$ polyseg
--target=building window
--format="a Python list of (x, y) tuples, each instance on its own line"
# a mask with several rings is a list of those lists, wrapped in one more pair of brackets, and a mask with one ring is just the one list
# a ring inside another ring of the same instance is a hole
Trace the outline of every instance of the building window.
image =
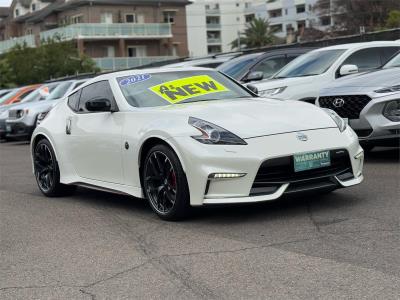
[(36, 4), (34, 3), (31, 5), (32, 11), (36, 11)]
[(205, 5), (205, 9), (208, 10), (210, 10), (210, 5), (206, 4), (208, 5)]
[(283, 30), (283, 25), (281, 24), (274, 24), (276, 25), (271, 25), (270, 27), (272, 31), (272, 32), (276, 32), (276, 33), (284, 31)]
[(285, 15), (288, 15), (288, 9), (285, 9)]
[(146, 57), (147, 55), (146, 46), (129, 46), (127, 47), (128, 53), (128, 57)]
[(164, 23), (169, 23), (173, 24), (174, 22), (174, 20), (176, 13), (175, 11), (164, 11), (163, 14), (164, 19)]
[(221, 47), (220, 45), (212, 45), (208, 46), (208, 54), (213, 54), (220, 53), (222, 52)]
[(245, 4), (245, 8), (248, 9), (252, 7), (252, 6), (251, 2), (246, 2)]
[(302, 34), (302, 33), (306, 27), (306, 21), (304, 20), (300, 21), (297, 21), (297, 27), (298, 31)]
[(297, 4), (296, 9), (297, 14), (304, 13), (306, 10), (305, 4), (300, 4), (302, 5), (298, 5)]
[(28, 28), (26, 31), (26, 35), (32, 35), (33, 33), (33, 32), (32, 28)]
[(255, 20), (255, 15), (253, 14), (248, 14), (250, 15), (246, 15), (245, 18), (245, 22), (248, 23), (252, 21), (254, 18)]
[(325, 17), (320, 17), (320, 22), (322, 26), (327, 26), (331, 25), (331, 17), (329, 16), (323, 16)]
[(71, 23), (74, 24), (83, 23), (83, 15), (75, 15), (77, 16), (72, 16), (71, 19)]
[(236, 7), (239, 7), (240, 5), (240, 3), (236, 3)]
[(16, 9), (15, 12), (15, 16), (18, 17), (19, 15), (19, 9)]
[(281, 17), (282, 15), (282, 9), (274, 9), (276, 10), (272, 10), (268, 11), (269, 15), (270, 18)]
[(135, 14), (126, 14), (125, 17), (125, 22), (128, 23), (137, 23), (137, 19)]

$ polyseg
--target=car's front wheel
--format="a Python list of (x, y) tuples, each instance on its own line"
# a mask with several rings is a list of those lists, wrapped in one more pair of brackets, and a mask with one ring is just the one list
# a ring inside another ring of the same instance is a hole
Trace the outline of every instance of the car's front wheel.
[(35, 177), (39, 188), (43, 194), (49, 197), (64, 196), (72, 193), (76, 188), (75, 186), (65, 185), (60, 183), (60, 173), (58, 165), (54, 151), (49, 141), (45, 139), (42, 139), (35, 145), (33, 154), (34, 170)]
[(190, 198), (188, 185), (186, 177), (179, 159), (172, 149), (164, 145), (156, 145), (147, 153), (143, 170), (143, 178), (144, 192), (152, 208), (160, 218), (170, 221), (178, 220), (184, 218), (187, 214), (190, 207)]

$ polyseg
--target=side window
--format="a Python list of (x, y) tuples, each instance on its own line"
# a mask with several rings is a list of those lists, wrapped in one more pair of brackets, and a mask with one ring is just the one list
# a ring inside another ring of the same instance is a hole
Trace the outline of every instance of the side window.
[(270, 77), (278, 71), (284, 66), (286, 65), (286, 59), (284, 55), (280, 55), (282, 56), (276, 56), (271, 58), (267, 58), (263, 60), (254, 67), (251, 71), (254, 72), (254, 71), (263, 72), (264, 76), (264, 78), (268, 78)]
[(82, 90), (81, 95), (79, 103), (78, 112), (83, 113), (89, 113), (86, 108), (86, 102), (93, 99), (105, 98), (108, 99), (113, 102), (114, 101), (114, 97), (110, 86), (108, 81), (100, 81), (87, 86), (85, 86)]
[(78, 90), (78, 91), (68, 97), (68, 105), (72, 110), (76, 112), (78, 110), (78, 106), (81, 93), (81, 90)]
[(355, 65), (357, 65), (359, 71), (364, 71), (380, 67), (382, 65), (380, 53), (382, 48), (368, 48), (370, 49), (366, 49), (360, 50), (352, 54), (344, 61), (342, 65), (350, 64)]
[(400, 50), (400, 47), (384, 47), (386, 48), (382, 48), (382, 53), (381, 51), (382, 57), (382, 64), (386, 64), (392, 57), (393, 56)]

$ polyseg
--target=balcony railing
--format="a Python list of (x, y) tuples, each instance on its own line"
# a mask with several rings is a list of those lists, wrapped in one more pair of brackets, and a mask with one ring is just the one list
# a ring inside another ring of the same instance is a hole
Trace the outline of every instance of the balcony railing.
[(48, 31), (45, 31), (40, 34), (40, 38), (43, 39), (53, 38), (59, 36), (62, 40), (85, 39), (117, 38), (136, 38), (140, 39), (159, 38), (167, 38), (172, 37), (171, 26), (169, 23), (157, 23), (135, 24), (130, 23), (112, 24), (86, 23), (79, 24), (75, 24), (63, 27), (56, 28)]
[(207, 43), (210, 44), (220, 44), (221, 42), (221, 38), (207, 38)]
[(220, 9), (218, 8), (209, 8), (211, 9), (206, 9), (206, 15), (219, 15), (220, 13)]
[(206, 29), (221, 29), (221, 24), (219, 23), (208, 23), (206, 27), (208, 28)]
[(155, 56), (151, 57), (113, 57), (93, 58), (99, 68), (103, 70), (117, 70), (133, 68), (153, 63), (170, 60), (173, 60), (177, 58), (176, 56)]
[(29, 47), (36, 47), (35, 43), (35, 39), (33, 35), (28, 35), (24, 36), (3, 41), (0, 41), (0, 54), (8, 51), (17, 45), (21, 45), (25, 44)]

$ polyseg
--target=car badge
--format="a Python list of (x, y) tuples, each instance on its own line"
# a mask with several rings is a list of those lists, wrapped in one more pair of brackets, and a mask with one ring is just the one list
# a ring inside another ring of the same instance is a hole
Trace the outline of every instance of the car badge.
[(340, 108), (343, 107), (345, 103), (344, 99), (340, 98), (336, 98), (333, 100), (333, 104), (336, 108)]
[(308, 140), (308, 136), (305, 134), (301, 132), (298, 132), (297, 135), (296, 134), (298, 140), (303, 141), (304, 141), (304, 142)]

